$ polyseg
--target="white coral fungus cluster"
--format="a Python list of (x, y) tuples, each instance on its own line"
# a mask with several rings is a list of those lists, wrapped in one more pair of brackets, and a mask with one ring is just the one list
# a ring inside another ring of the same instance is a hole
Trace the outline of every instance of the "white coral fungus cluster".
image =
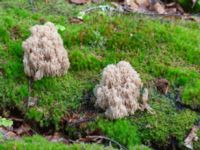
[[(107, 118), (114, 119), (121, 118), (129, 115), (134, 113), (136, 110), (141, 109), (142, 110), (150, 108), (147, 103), (148, 97), (148, 91), (149, 90), (145, 89), (145, 95), (141, 97), (141, 96), (140, 92), (143, 85), (140, 78), (139, 74), (135, 71), (129, 63), (124, 61), (122, 61), (115, 65), (113, 64), (109, 65), (103, 70), (102, 77), (100, 84), (96, 85), (95, 90), (94, 88), (94, 93), (97, 99), (95, 105), (105, 110), (105, 114)], [(140, 99), (141, 98), (142, 100), (142, 104), (139, 103)]]
[(24, 53), (24, 57), (23, 61), (24, 65), (24, 70), (27, 75), (35, 80), (39, 80), (44, 76), (60, 76), (64, 74), (68, 69), (70, 64), (68, 59), (68, 55), (63, 45), (63, 42), (54, 24), (50, 22), (45, 23), (47, 24), (41, 25), (36, 25), (31, 28), (31, 35), (27, 40), (23, 42)]

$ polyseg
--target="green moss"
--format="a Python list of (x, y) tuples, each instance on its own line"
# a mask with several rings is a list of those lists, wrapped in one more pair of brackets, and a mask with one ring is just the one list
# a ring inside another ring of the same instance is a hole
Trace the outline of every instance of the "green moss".
[(128, 149), (133, 150), (150, 150), (152, 149), (148, 147), (143, 145), (138, 145), (134, 146)]
[(92, 70), (96, 70), (100, 68), (101, 64), (101, 60), (98, 59), (97, 56), (96, 56), (90, 52), (90, 53), (87, 52), (86, 54), (79, 50), (74, 50), (70, 52), (70, 57), (69, 55), (71, 62), (71, 68), (74, 70), (85, 70), (87, 69)]
[(153, 115), (146, 113), (140, 113), (136, 115), (133, 120), (137, 124), (141, 138), (145, 144), (146, 143), (151, 142), (156, 144), (161, 147), (169, 144), (171, 138), (176, 139), (180, 145), (178, 146), (182, 147), (184, 139), (188, 132), (194, 124), (195, 123), (197, 118), (197, 114), (189, 110), (178, 111), (177, 112), (174, 104), (168, 99), (163, 98), (159, 98), (159, 101), (158, 99), (152, 100), (151, 105), (155, 112), (155, 114)]
[(107, 136), (130, 148), (141, 143), (140, 137), (138, 133), (137, 128), (131, 121), (124, 119), (113, 121), (112, 121), (101, 119), (94, 125), (92, 125), (93, 127), (98, 128)]
[[(74, 17), (80, 10), (85, 9), (89, 5), (80, 6), (70, 5), (63, 0), (54, 2), (50, 2), (46, 5), (44, 1), (36, 1), (36, 12), (32, 13), (30, 5), (24, 0), (18, 0), (12, 1), (8, 0), (0, 1), (0, 71), (4, 72), (0, 77), (0, 109), (11, 108), (17, 108), (25, 114), (26, 118), (39, 123), (42, 126), (47, 126), (53, 124), (58, 130), (61, 117), (71, 109), (75, 110), (84, 102), (83, 95), (85, 91), (91, 91), (99, 79), (99, 74), (106, 65), (123, 60), (129, 61), (140, 74), (144, 84), (159, 77), (167, 78), (170, 82), (173, 88), (183, 87), (183, 102), (189, 105), (199, 106), (199, 99), (198, 94), (199, 86), (198, 82), (193, 85), (189, 85), (191, 81), (196, 81), (200, 80), (200, 71), (199, 62), (200, 47), (199, 43), (200, 39), (200, 24), (192, 22), (180, 22), (182, 21), (170, 22), (166, 21), (133, 14), (125, 15), (125, 14), (105, 12), (104, 14), (96, 12), (86, 14), (86, 18), (82, 24), (73, 24), (69, 22), (69, 18)], [(62, 77), (46, 77), (39, 81), (33, 83), (32, 92), (29, 94), (29, 80), (24, 73), (23, 68), (23, 50), (21, 46), (22, 42), (30, 36), (29, 28), (36, 24), (40, 24), (40, 19), (44, 19), (65, 26), (66, 30), (60, 33), (64, 42), (64, 45), (68, 50), (71, 66), (69, 73)], [(145, 115), (141, 121), (153, 123), (159, 121), (156, 129), (149, 130), (145, 129), (143, 135), (145, 140), (165, 141), (169, 136), (170, 131), (167, 126), (173, 122), (169, 119), (175, 117), (172, 112), (176, 111), (173, 107), (163, 102), (166, 108), (159, 108), (159, 104), (155, 101), (152, 106), (158, 107), (158, 115), (152, 116)], [(26, 105), (28, 96), (34, 97), (38, 99), (38, 104), (31, 108), (27, 108)], [(19, 26), (19, 35), (15, 40), (11, 35), (14, 26)]]
[(184, 88), (182, 94), (182, 103), (190, 106), (195, 109), (199, 109), (200, 107), (200, 80), (191, 80), (190, 83), (187, 84)]
[[(113, 150), (115, 149), (110, 146), (111, 147), (104, 147), (103, 145), (95, 144), (85, 144), (83, 143), (70, 145), (66, 145), (62, 143), (50, 142), (40, 136), (34, 135), (36, 136), (30, 137), (26, 137), (21, 140), (11, 141), (6, 141), (5, 143), (1, 143), (0, 146), (0, 148), (1, 150), (6, 149), (10, 149), (25, 150), (23, 149), (30, 150), (77, 150), (84, 149), (101, 150), (107, 149), (109, 150)], [(148, 148), (144, 149), (145, 150)]]

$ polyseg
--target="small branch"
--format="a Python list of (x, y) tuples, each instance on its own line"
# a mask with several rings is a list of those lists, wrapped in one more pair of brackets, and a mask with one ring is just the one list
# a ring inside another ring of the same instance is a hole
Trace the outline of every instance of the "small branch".
[(24, 119), (13, 117), (8, 118), (10, 119), (17, 122), (24, 122)]
[(117, 145), (120, 149), (127, 150), (128, 150), (128, 149), (116, 141), (107, 137), (103, 136), (88, 136), (86, 137), (90, 138), (103, 139), (111, 142)]

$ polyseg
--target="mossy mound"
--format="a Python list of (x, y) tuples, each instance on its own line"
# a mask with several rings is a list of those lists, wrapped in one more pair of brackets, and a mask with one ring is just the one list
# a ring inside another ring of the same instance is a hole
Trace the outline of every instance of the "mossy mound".
[[(36, 3), (37, 10), (33, 14), (31, 7), (26, 0), (17, 0), (15, 1), (5, 0), (0, 2), (0, 89), (0, 109), (4, 111), (8, 114), (8, 110), (18, 109), (24, 115), (27, 120), (34, 122), (44, 128), (53, 125), (56, 129), (60, 129), (60, 121), (63, 116), (71, 110), (76, 110), (85, 102), (83, 96), (86, 91), (91, 92), (100, 78), (100, 73), (105, 66), (112, 63), (116, 63), (122, 60), (128, 61), (141, 76), (143, 82), (146, 84), (150, 81), (160, 77), (170, 80), (170, 89), (182, 88), (181, 95), (182, 103), (194, 107), (199, 107), (200, 103), (199, 91), (200, 71), (200, 63), (199, 59), (200, 53), (200, 26), (198, 23), (181, 21), (170, 22), (160, 19), (153, 19), (142, 15), (132, 14), (125, 14), (110, 12), (103, 12), (99, 10), (85, 15), (83, 24), (75, 24), (70, 22), (69, 18), (77, 16), (81, 9), (85, 9), (88, 5), (74, 7), (63, 0), (46, 4), (42, 0)], [(152, 96), (150, 102), (156, 112), (155, 116), (144, 113), (136, 113), (132, 118), (125, 121), (110, 122), (105, 120), (101, 124), (108, 124), (107, 128), (101, 127), (105, 134), (112, 137), (117, 137), (127, 146), (135, 144), (121, 140), (128, 134), (129, 126), (134, 132), (135, 136), (133, 140), (137, 141), (141, 140), (142, 143), (155, 142), (161, 145), (168, 145), (170, 139), (175, 139), (181, 144), (188, 131), (196, 121), (197, 114), (189, 110), (177, 111), (174, 104), (168, 98), (164, 97), (156, 98)], [(49, 77), (33, 83), (32, 87), (32, 92), (29, 91), (29, 80), (24, 74), (22, 61), (23, 57), (22, 41), (30, 36), (29, 28), (36, 24), (41, 24), (42, 20), (50, 21), (65, 27), (66, 31), (59, 31), (64, 42), (64, 46), (68, 49), (71, 66), (69, 72), (65, 76), (53, 78)], [(27, 107), (27, 102), (29, 96), (37, 99), (37, 104), (31, 107)], [(109, 133), (112, 125), (114, 130), (120, 135)], [(120, 124), (126, 128), (124, 133)]]
[(115, 121), (111, 121), (103, 119), (100, 119), (94, 124), (89, 125), (93, 128), (97, 128), (101, 130), (104, 134), (112, 139), (113, 139), (119, 142), (125, 146), (130, 148), (134, 146), (134, 145), (138, 145), (142, 143), (141, 142), (140, 136), (137, 130), (137, 127), (128, 120), (124, 119), (117, 120)]
[(104, 149), (110, 150), (114, 150), (114, 148), (110, 146), (108, 147), (104, 147), (103, 145), (97, 144), (83, 144), (85, 143), (75, 144), (67, 145), (62, 143), (52, 142), (47, 141), (46, 139), (40, 136), (34, 135), (36, 136), (30, 137), (26, 137), (20, 140), (11, 141), (7, 141), (4, 143), (0, 145), (0, 149), (5, 149), (12, 150), (10, 149), (25, 150), (23, 149), (30, 150), (79, 150), (83, 149), (90, 150), (106, 150)]
[(170, 146), (174, 146), (180, 148), (184, 148), (184, 140), (189, 132), (193, 126), (198, 120), (198, 115), (194, 112), (190, 110), (186, 109), (182, 110), (177, 110), (176, 106), (172, 100), (162, 96), (158, 95), (151, 99), (151, 105), (155, 112), (155, 114), (150, 114), (146, 112), (137, 112), (132, 116), (122, 120), (110, 121), (103, 119), (98, 120), (95, 124), (91, 124), (92, 128), (97, 128), (101, 130), (105, 135), (116, 140), (116, 141), (120, 142), (130, 148), (135, 144), (140, 144), (140, 142), (147, 144), (151, 143), (158, 148), (162, 149)]

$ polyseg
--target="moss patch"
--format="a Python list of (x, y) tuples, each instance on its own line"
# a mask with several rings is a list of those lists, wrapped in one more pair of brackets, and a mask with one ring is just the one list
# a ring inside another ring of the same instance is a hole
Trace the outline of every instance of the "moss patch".
[[(45, 4), (43, 0), (36, 3), (36, 12), (32, 14), (31, 7), (26, 0), (17, 0), (15, 1), (5, 0), (0, 2), (0, 88), (0, 96), (1, 110), (17, 108), (22, 112), (27, 119), (36, 122), (42, 127), (53, 125), (56, 129), (60, 129), (60, 119), (70, 110), (77, 110), (84, 101), (83, 97), (84, 91), (91, 91), (100, 78), (100, 73), (105, 66), (111, 63), (116, 63), (121, 60), (129, 61), (140, 74), (145, 85), (151, 80), (160, 77), (168, 79), (172, 89), (182, 88), (182, 103), (195, 107), (199, 107), (200, 103), (199, 91), (200, 71), (200, 63), (199, 59), (200, 53), (200, 26), (198, 23), (177, 21), (173, 22), (168, 22), (164, 20), (155, 19), (135, 14), (125, 14), (96, 11), (92, 13), (87, 14), (83, 24), (73, 24), (69, 22), (69, 18), (77, 15), (80, 10), (84, 9), (89, 5), (79, 6), (70, 5), (63, 0), (60, 0), (55, 3), (51, 2)], [(169, 139), (174, 138), (181, 144), (188, 131), (194, 123), (197, 117), (196, 113), (189, 110), (177, 111), (172, 102), (167, 97), (151, 97), (151, 105), (156, 110), (156, 115), (151, 115), (144, 113), (136, 113), (133, 118), (126, 120), (120, 120), (115, 122), (104, 120), (98, 124), (106, 134), (121, 141), (126, 145), (130, 145), (137, 144), (140, 140), (144, 143), (152, 142), (156, 142), (161, 145), (165, 145), (169, 144)], [(22, 61), (23, 57), (23, 50), (21, 46), (22, 42), (30, 35), (29, 28), (36, 24), (40, 24), (42, 20), (51, 21), (56, 24), (60, 24), (65, 26), (66, 30), (60, 33), (64, 42), (64, 46), (68, 49), (71, 66), (69, 73), (62, 77), (53, 78), (49, 77), (33, 83), (32, 92), (29, 92), (29, 80), (24, 74)], [(33, 107), (27, 107), (27, 96), (36, 97), (39, 103)], [(132, 141), (122, 141), (128, 137), (130, 127), (133, 133)], [(118, 135), (111, 132), (112, 128)], [(101, 124), (107, 125), (103, 128)], [(136, 133), (137, 129), (139, 133)]]
[(41, 137), (42, 136), (36, 136), (36, 135), (32, 137), (26, 137), (21, 140), (12, 141), (8, 141), (0, 145), (0, 149), (15, 149), (22, 150), (26, 149), (27, 150), (38, 150), (38, 149), (42, 150), (46, 149), (51, 150), (49, 149), (58, 150), (68, 150), (66, 149), (74, 150), (87, 149), (102, 150), (106, 149), (110, 150), (114, 150), (115, 149), (110, 146), (111, 147), (104, 147), (103, 145), (95, 144), (86, 144), (82, 143), (78, 144), (68, 145), (60, 143), (52, 142), (47, 141), (46, 139)]
[(141, 143), (140, 135), (138, 134), (137, 127), (128, 120), (124, 119), (113, 121), (106, 120), (102, 119), (100, 119), (97, 123), (92, 125), (93, 127), (98, 128), (107, 136), (130, 148)]

